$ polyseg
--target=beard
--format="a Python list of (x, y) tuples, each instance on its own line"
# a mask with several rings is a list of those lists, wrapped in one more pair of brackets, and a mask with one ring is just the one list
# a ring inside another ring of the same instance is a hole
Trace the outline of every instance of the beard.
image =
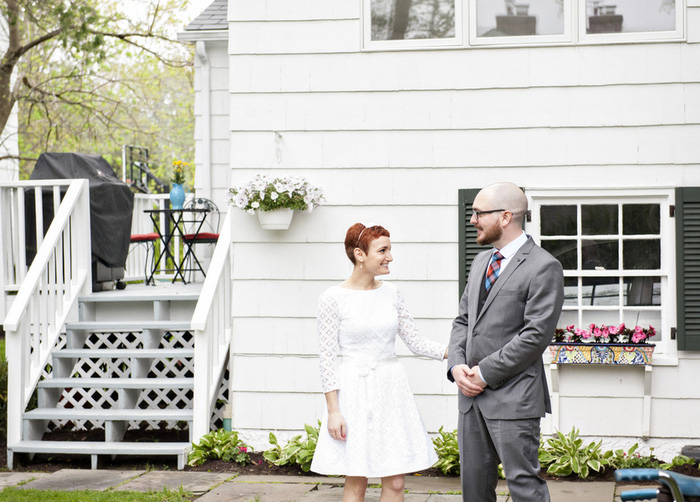
[(487, 229), (482, 229), (481, 234), (477, 236), (476, 241), (478, 245), (482, 246), (489, 245), (501, 238), (503, 231), (501, 227), (497, 225), (495, 225)]

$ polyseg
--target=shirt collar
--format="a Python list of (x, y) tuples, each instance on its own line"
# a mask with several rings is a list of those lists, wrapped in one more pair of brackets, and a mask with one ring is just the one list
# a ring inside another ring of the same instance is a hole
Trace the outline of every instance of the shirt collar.
[(512, 257), (526, 242), (528, 238), (527, 234), (523, 231), (518, 237), (500, 249), (496, 250), (495, 247), (493, 252), (498, 251), (503, 255), (506, 260)]

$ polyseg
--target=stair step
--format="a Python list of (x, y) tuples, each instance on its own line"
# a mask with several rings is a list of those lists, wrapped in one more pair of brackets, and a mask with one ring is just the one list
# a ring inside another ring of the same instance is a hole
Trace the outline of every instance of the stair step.
[(52, 352), (52, 357), (57, 358), (160, 358), (189, 358), (194, 357), (194, 349), (190, 348), (164, 348), (160, 349), (63, 349)]
[(82, 330), (96, 332), (126, 332), (141, 331), (149, 329), (157, 329), (179, 331), (191, 330), (191, 323), (188, 321), (176, 321), (162, 320), (160, 321), (80, 321), (66, 324), (66, 330)]
[(62, 453), (71, 454), (118, 454), (141, 455), (173, 455), (183, 453), (191, 448), (191, 443), (187, 442), (111, 442), (89, 441), (30, 441), (26, 440), (8, 447), (11, 451), (23, 453), (51, 453), (58, 454)]
[(166, 379), (160, 378), (59, 378), (49, 378), (39, 382), (38, 387), (43, 388), (107, 388), (130, 389), (168, 389), (172, 388), (185, 389), (192, 389), (194, 385), (194, 378), (170, 378)]
[(180, 293), (174, 292), (160, 292), (152, 288), (148, 289), (144, 289), (141, 293), (130, 294), (124, 291), (104, 292), (87, 296), (81, 296), (78, 300), (82, 303), (100, 303), (123, 302), (139, 302), (172, 301), (198, 301), (200, 294), (201, 286), (191, 292), (184, 292)]
[(193, 417), (192, 409), (108, 409), (96, 408), (92, 409), (72, 408), (38, 408), (23, 413), (23, 418), (33, 420), (95, 420), (118, 421), (130, 421), (134, 420), (143, 421), (158, 421), (162, 420), (173, 421), (191, 421)]

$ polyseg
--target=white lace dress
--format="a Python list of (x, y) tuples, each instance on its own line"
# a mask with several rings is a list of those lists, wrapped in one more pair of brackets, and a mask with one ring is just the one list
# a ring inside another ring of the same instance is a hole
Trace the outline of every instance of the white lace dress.
[(321, 379), (324, 393), (337, 389), (340, 409), (347, 426), (346, 441), (331, 439), (327, 429), (327, 411), (324, 415), (311, 470), (319, 474), (371, 477), (382, 477), (418, 471), (431, 467), (437, 460), (432, 443), (426, 432), (409, 385), (405, 368), (396, 360), (395, 341), (397, 333), (412, 352), (441, 360), (446, 348), (443, 344), (424, 339), (420, 336), (397, 288), (391, 284), (383, 282), (376, 290), (353, 290), (336, 286), (329, 288), (320, 296), (318, 319)]

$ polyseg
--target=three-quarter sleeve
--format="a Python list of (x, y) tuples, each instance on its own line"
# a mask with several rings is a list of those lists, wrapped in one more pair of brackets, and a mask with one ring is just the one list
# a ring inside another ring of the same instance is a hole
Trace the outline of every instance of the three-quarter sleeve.
[(336, 362), (339, 348), (338, 342), (339, 324), (339, 314), (338, 305), (335, 299), (331, 295), (323, 294), (319, 297), (318, 308), (317, 326), (319, 345), (320, 367), (320, 373), (323, 393), (339, 389), (339, 380)]
[(398, 332), (400, 337), (412, 352), (421, 355), (440, 360), (443, 359), (447, 345), (422, 337), (419, 333), (415, 322), (408, 311), (401, 293), (397, 289), (396, 298), (396, 306), (398, 313)]

